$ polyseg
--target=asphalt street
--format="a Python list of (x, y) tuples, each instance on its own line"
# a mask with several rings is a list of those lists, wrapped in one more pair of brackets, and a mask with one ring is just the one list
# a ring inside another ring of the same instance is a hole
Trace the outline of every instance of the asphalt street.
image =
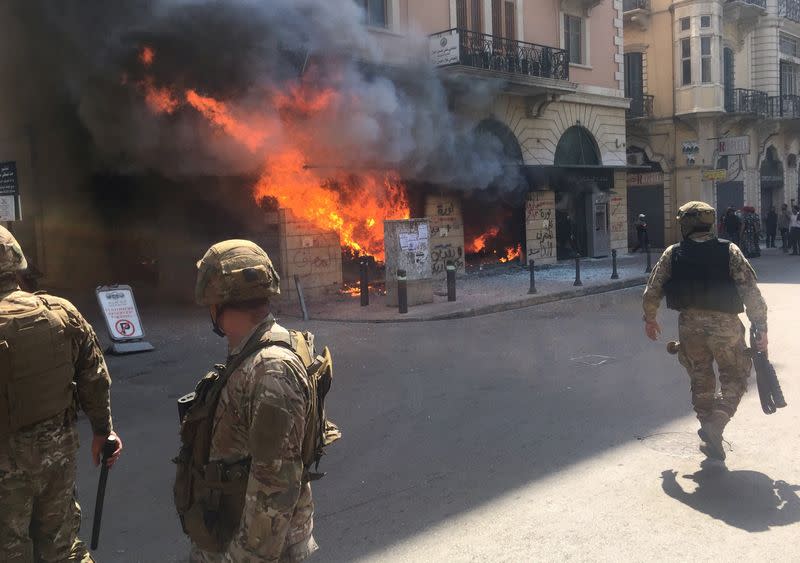
[[(731, 446), (727, 465), (702, 468), (687, 376), (673, 356), (666, 355), (665, 343), (677, 335), (676, 314), (661, 314), (665, 334), (659, 344), (646, 341), (642, 331), (639, 288), (469, 319), (415, 323), (373, 325), (286, 321), (287, 325), (310, 329), (335, 352), (335, 383), (328, 402), (329, 416), (342, 427), (345, 438), (333, 447), (321, 466), (329, 474), (314, 487), (317, 510), (315, 537), (322, 548), (313, 561), (707, 561), (800, 560), (795, 547), (800, 528), (800, 470), (797, 453), (800, 437), (800, 385), (795, 381), (800, 355), (797, 347), (799, 258), (772, 254), (755, 261), (770, 308), (771, 355), (781, 377), (789, 407), (770, 417), (762, 414), (754, 383), (726, 434)], [(211, 333), (206, 314), (199, 309), (143, 309), (149, 340), (158, 348), (151, 354), (111, 358), (115, 425), (126, 443), (123, 457), (110, 475), (98, 562), (185, 562), (188, 547), (172, 508), (171, 488), (178, 437), (175, 398), (190, 390), (211, 364), (224, 360), (224, 343)], [(87, 447), (80, 456), (79, 493), (84, 512), (83, 538), (88, 539), (98, 471), (90, 466)], [(83, 444), (88, 444), (89, 429), (82, 421)]]

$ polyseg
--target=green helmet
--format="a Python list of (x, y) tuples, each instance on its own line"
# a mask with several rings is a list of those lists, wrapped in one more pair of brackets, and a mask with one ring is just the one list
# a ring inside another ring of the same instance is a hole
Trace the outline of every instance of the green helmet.
[(716, 222), (716, 212), (712, 206), (702, 201), (690, 201), (679, 208), (677, 219), (680, 225), (683, 236), (686, 237), (695, 232), (702, 232), (711, 230)]
[(6, 228), (0, 226), (0, 277), (11, 275), (28, 268), (27, 262), (20, 246), (15, 238)]
[(198, 271), (195, 292), (196, 302), (201, 305), (218, 305), (271, 297), (280, 294), (280, 279), (267, 253), (253, 242), (245, 240), (228, 240), (214, 244), (197, 264)]

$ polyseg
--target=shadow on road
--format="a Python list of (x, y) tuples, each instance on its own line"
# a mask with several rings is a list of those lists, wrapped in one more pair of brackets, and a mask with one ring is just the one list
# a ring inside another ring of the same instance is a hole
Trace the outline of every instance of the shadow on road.
[(706, 514), (731, 526), (750, 532), (766, 532), (773, 527), (789, 525), (800, 521), (800, 499), (796, 493), (800, 487), (777, 480), (757, 471), (730, 471), (723, 465), (701, 464), (701, 469), (693, 474), (683, 476), (697, 484), (694, 492), (688, 492), (677, 482), (677, 472), (673, 470), (665, 470), (662, 474), (662, 488), (667, 495), (698, 511)]

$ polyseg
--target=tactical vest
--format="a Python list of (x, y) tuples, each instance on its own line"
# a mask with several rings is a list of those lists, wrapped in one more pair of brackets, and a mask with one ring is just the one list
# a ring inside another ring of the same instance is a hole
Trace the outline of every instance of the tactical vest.
[(0, 301), (0, 438), (64, 413), (74, 405), (74, 370), (71, 341), (77, 328), (70, 323), (67, 314), (58, 302), (43, 295), (31, 295), (20, 292), (26, 299), (7, 298)]
[(197, 546), (206, 551), (218, 553), (224, 551), (239, 526), (244, 507), (251, 460), (247, 459), (233, 464), (209, 460), (215, 412), (222, 392), (231, 374), (247, 359), (264, 348), (279, 346), (289, 349), (298, 356), (306, 370), (309, 390), (308, 413), (302, 449), (302, 457), (305, 470), (304, 479), (313, 480), (323, 476), (315, 472), (325, 447), (340, 438), (341, 434), (336, 426), (325, 418), (324, 401), (332, 381), (332, 358), (326, 347), (320, 355), (314, 355), (313, 335), (274, 327), (269, 331), (258, 330), (227, 366), (218, 365), (199, 382), (194, 393), (188, 396), (191, 403), (182, 418), (181, 427), (182, 444), (178, 457), (173, 460), (177, 465), (174, 493), (174, 500), (184, 531)]
[(671, 264), (671, 277), (664, 287), (668, 308), (680, 311), (687, 309), (696, 309), (738, 314), (745, 310), (735, 283), (730, 274), (730, 241), (715, 239), (704, 242), (686, 240), (673, 248)]

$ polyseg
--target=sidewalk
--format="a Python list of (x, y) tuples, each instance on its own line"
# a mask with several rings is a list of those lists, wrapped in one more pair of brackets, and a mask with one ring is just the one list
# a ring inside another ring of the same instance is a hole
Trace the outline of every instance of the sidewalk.
[[(582, 286), (575, 288), (575, 261), (560, 262), (556, 265), (539, 267), (535, 270), (537, 294), (529, 295), (529, 271), (518, 264), (506, 264), (488, 265), (479, 271), (460, 276), (456, 279), (457, 301), (447, 302), (445, 283), (434, 286), (434, 303), (410, 307), (408, 313), (400, 315), (396, 307), (387, 307), (385, 296), (374, 291), (370, 295), (370, 306), (361, 307), (359, 296), (341, 295), (322, 302), (309, 302), (307, 306), (310, 318), (314, 320), (378, 323), (441, 320), (476, 316), (526, 307), (544, 303), (643, 285), (646, 281), (646, 256), (642, 254), (619, 254), (618, 261), (619, 280), (611, 280), (612, 265), (611, 258), (583, 259), (581, 265)], [(660, 255), (660, 251), (653, 251), (652, 260), (654, 265)], [(281, 312), (285, 315), (297, 314), (297, 308)]]

